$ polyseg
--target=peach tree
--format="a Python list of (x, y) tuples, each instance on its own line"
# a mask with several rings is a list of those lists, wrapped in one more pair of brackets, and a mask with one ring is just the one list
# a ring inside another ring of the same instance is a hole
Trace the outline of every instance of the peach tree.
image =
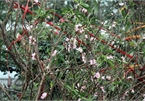
[(14, 64), (16, 69), (19, 70), (19, 77), (22, 82), (21, 86), (18, 91), (15, 85), (15, 97), (9, 95), (8, 91), (3, 89), (9, 100), (42, 100), (40, 99), (49, 100), (114, 100), (116, 99), (123, 100), (144, 99), (144, 70), (145, 66), (144, 61), (144, 43), (144, 16), (143, 12), (144, 4), (142, 1), (130, 1), (122, 2), (109, 0), (105, 1), (97, 0), (78, 0), (70, 1), (72, 0), (60, 1), (52, 0), (48, 1), (28, 0), (17, 1), (11, 0), (7, 0), (1, 3), (1, 6), (4, 2), (4, 8), (7, 8), (1, 14), (3, 15), (0, 20), (1, 36), (2, 42), (3, 42), (1, 46), (5, 46), (4, 50), (5, 66), (10, 71), (10, 65)]

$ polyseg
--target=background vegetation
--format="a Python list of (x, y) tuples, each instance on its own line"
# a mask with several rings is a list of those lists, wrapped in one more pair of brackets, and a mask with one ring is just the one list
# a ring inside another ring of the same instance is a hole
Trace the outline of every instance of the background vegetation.
[(47, 100), (120, 100), (144, 100), (145, 94), (144, 86), (145, 82), (144, 80), (145, 58), (144, 59), (145, 52), (144, 29), (145, 25), (144, 20), (145, 12), (144, 14), (145, 2), (143, 1), (136, 1), (130, 0), (126, 1), (110, 0), (39, 0), (41, 1), (33, 0), (12, 0), (8, 1), (0, 1), (0, 37), (0, 44), (1, 48), (0, 53), (0, 69), (5, 72), (10, 71), (16, 71), (23, 85), (10, 85), (12, 94), (11, 96), (8, 90), (1, 86), (1, 88), (4, 92), (6, 96), (3, 100), (38, 100), (42, 99)]

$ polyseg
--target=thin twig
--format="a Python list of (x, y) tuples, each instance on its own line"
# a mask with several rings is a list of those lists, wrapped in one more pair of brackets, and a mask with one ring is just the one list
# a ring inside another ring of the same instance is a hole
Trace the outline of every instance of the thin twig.
[(5, 19), (3, 22), (3, 26), (5, 26), (8, 21), (11, 14), (12, 9), (13, 11), (13, 6), (14, 0), (12, 0), (10, 4), (10, 6)]
[(8, 93), (2, 86), (2, 84), (0, 84), (0, 89), (2, 89), (2, 90), (6, 95), (9, 99), (10, 101), (14, 101), (13, 100)]
[(41, 91), (42, 86), (45, 79), (46, 73), (44, 72), (42, 76), (42, 77), (39, 87), (35, 101), (37, 101), (39, 98)]

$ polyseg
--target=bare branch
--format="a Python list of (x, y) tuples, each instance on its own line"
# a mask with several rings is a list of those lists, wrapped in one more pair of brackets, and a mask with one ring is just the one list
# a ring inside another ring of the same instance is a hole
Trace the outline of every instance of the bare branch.
[(46, 74), (44, 72), (42, 76), (42, 77), (39, 88), (37, 94), (35, 101), (37, 101), (39, 98), (41, 91), (42, 86), (45, 79)]
[(10, 7), (7, 13), (5, 20), (3, 22), (3, 26), (5, 26), (8, 21), (11, 14), (12, 9), (13, 11), (13, 6), (14, 0), (12, 0), (10, 4)]
[(6, 95), (9, 99), (10, 101), (14, 101), (13, 100), (8, 93), (2, 86), (2, 84), (0, 84), (0, 89), (2, 89), (2, 90)]

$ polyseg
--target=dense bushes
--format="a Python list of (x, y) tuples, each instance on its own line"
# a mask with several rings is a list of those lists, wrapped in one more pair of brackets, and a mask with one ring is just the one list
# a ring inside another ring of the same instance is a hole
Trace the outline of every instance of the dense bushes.
[[(5, 55), (11, 57), (15, 64), (15, 68), (20, 70), (20, 76), (24, 82), (22, 86), (22, 90), (18, 92), (18, 99), (33, 100), (43, 99), (54, 100), (119, 100), (125, 100), (144, 99), (144, 57), (143, 57), (145, 50), (141, 47), (144, 47), (144, 37), (142, 33), (144, 32), (144, 20), (140, 18), (144, 16), (141, 12), (144, 7), (144, 4), (140, 4), (142, 8), (132, 1), (125, 2), (111, 1), (87, 0), (63, 1), (65, 2), (60, 1), (62, 5), (58, 6), (60, 3), (45, 1), (39, 1), (34, 0), (34, 2), (27, 0), (27, 2), (23, 2), (23, 5), (17, 2), (7, 3), (7, 9), (4, 9), (8, 12), (2, 15), (7, 16), (3, 22), (2, 20), (0, 24), (1, 26), (2, 38), (6, 47), (7, 54)], [(4, 58), (10, 63), (10, 58)], [(7, 67), (12, 64), (6, 64)], [(8, 11), (8, 5), (10, 8)], [(139, 8), (140, 12), (137, 12)]]

